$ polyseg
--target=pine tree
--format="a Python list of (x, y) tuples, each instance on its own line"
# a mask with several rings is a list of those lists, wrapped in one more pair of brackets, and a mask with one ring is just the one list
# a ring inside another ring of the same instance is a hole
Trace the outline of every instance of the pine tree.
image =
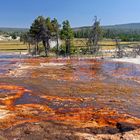
[(71, 40), (72, 38), (73, 40), (74, 35), (73, 30), (71, 28), (70, 24), (68, 20), (67, 20), (63, 22), (63, 27), (61, 31), (61, 39), (64, 39), (65, 40), (66, 50), (66, 55), (69, 56), (70, 54)]

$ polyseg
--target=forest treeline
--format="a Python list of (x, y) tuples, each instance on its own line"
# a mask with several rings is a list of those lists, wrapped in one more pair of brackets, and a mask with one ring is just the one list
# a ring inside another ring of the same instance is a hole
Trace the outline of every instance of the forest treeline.
[[(112, 39), (119, 38), (123, 41), (140, 41), (140, 24), (138, 23), (136, 24), (126, 24), (122, 25), (106, 26), (102, 26), (102, 36), (103, 38)], [(28, 31), (29, 29), (25, 28), (27, 29), (21, 28), (0, 28), (0, 35), (10, 36), (14, 36), (12, 37), (15, 38), (15, 36), (20, 36), (24, 33)], [(78, 28), (72, 28), (74, 32), (74, 37), (77, 38), (88, 38), (90, 36), (91, 28), (92, 27), (80, 27)]]
[[(122, 40), (123, 41), (140, 41), (140, 29), (129, 29), (127, 28), (128, 29), (123, 28), (125, 29), (121, 28), (123, 29), (119, 28), (106, 28), (102, 27), (102, 36), (103, 38), (112, 39), (118, 38)], [(84, 28), (79, 28), (75, 30), (74, 28), (74, 37), (77, 38), (88, 38), (90, 35), (91, 31), (91, 27), (88, 27)]]

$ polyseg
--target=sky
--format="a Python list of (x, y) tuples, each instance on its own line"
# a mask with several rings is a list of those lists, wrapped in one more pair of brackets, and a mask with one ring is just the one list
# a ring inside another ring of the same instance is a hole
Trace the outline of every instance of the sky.
[(36, 17), (41, 15), (46, 17), (57, 18), (60, 23), (66, 19), (70, 21), (72, 27), (87, 26), (92, 25), (93, 20), (95, 15), (96, 16), (100, 19), (102, 25), (112, 25), (116, 24), (133, 23), (140, 23), (140, 0), (0, 0), (0, 27), (30, 27), (31, 24)]

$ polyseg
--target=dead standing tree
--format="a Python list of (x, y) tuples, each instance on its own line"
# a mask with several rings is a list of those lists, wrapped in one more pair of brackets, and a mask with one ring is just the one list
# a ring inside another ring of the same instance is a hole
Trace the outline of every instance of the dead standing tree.
[(124, 48), (122, 48), (120, 43), (121, 41), (121, 39), (116, 38), (115, 40), (116, 46), (115, 57), (120, 58), (121, 58), (125, 56), (127, 56), (126, 51), (125, 53)]
[(92, 54), (97, 54), (99, 52), (100, 48), (100, 45), (99, 47), (98, 43), (101, 37), (102, 31), (100, 25), (100, 20), (99, 22), (97, 18), (95, 15), (94, 23), (92, 27), (88, 42), (89, 53), (90, 52)]

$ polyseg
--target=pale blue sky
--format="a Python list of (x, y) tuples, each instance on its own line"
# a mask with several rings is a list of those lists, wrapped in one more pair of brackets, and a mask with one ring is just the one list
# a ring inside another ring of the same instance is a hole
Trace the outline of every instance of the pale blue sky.
[(34, 18), (40, 15), (46, 16), (50, 16), (51, 18), (55, 17), (59, 20), (60, 24), (63, 20), (68, 19), (73, 27), (91, 25), (95, 15), (97, 15), (101, 20), (102, 25), (118, 24), (127, 23), (131, 23), (140, 22), (140, 0), (0, 0), (1, 4), (0, 5), (0, 26), (3, 27), (29, 27), (32, 22)]

